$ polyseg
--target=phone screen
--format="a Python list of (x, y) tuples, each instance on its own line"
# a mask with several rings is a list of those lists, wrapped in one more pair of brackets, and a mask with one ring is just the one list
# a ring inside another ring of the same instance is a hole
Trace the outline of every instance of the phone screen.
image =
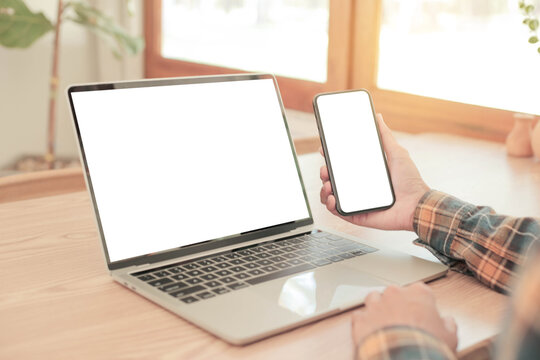
[(314, 101), (315, 112), (334, 194), (337, 202), (336, 207), (341, 214), (347, 215), (360, 212), (391, 207), (394, 202), (394, 194), (378, 132), (375, 116), (370, 96), (366, 90), (356, 90), (336, 93), (321, 94), (316, 97)]

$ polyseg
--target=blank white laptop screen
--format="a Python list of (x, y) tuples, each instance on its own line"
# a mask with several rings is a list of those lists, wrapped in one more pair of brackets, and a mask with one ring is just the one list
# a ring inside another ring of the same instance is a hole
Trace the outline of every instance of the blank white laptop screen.
[(161, 86), (108, 90), (73, 92), (72, 99), (110, 261), (116, 261), (307, 218), (309, 213), (272, 78), (254, 80)]

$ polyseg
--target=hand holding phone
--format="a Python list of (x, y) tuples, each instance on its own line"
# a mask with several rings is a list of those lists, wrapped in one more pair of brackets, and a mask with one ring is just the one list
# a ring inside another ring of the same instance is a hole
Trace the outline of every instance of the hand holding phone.
[(341, 92), (320, 94), (316, 96), (313, 102), (316, 118), (330, 180), (336, 201), (336, 209), (340, 215), (351, 215), (371, 211), (387, 209), (395, 203), (395, 196), (385, 156), (381, 142), (371, 98), (366, 90), (354, 90)]

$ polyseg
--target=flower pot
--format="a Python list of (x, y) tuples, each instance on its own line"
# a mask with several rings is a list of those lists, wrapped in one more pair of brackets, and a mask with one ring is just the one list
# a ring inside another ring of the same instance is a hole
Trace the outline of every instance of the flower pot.
[(514, 114), (514, 120), (515, 118), (514, 126), (506, 140), (506, 147), (508, 155), (519, 157), (529, 157), (533, 155), (533, 151), (531, 143), (532, 129), (532, 120), (535, 118), (526, 114)]

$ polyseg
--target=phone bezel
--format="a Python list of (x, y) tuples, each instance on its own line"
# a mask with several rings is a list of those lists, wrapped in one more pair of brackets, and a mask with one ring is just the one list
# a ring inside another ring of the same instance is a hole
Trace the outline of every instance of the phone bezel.
[[(396, 199), (393, 185), (385, 151), (383, 145), (371, 95), (366, 89), (355, 89), (351, 90), (320, 93), (315, 96), (313, 100), (313, 107), (320, 138), (326, 165), (327, 166), (330, 180), (332, 186), (333, 194), (336, 200), (336, 210), (340, 215), (347, 216), (364, 213), (389, 209), (395, 204)], [(369, 100), (372, 113), (372, 117), (374, 122), (378, 138), (378, 142), (382, 153), (386, 172), (390, 187), (392, 197), (392, 201), (389, 205), (385, 205), (380, 207), (358, 210), (350, 212), (343, 211), (341, 207), (338, 192), (335, 183), (330, 159), (329, 159), (327, 146), (317, 101), (321, 96), (333, 95), (345, 93), (349, 93), (352, 92), (365, 92), (367, 95)]]

